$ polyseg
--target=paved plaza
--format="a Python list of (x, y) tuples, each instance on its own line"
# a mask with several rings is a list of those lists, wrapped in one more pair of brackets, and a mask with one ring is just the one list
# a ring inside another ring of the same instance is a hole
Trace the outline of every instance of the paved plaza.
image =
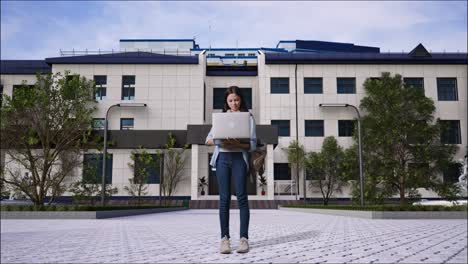
[(377, 220), (325, 215), (279, 210), (251, 210), (250, 233), (249, 231), (251, 250), (246, 254), (235, 253), (239, 238), (239, 210), (231, 210), (231, 245), (234, 253), (227, 255), (219, 255), (219, 226), (217, 210), (188, 210), (175, 212), (96, 220), (1, 220), (1, 263), (201, 263), (344, 263), (467, 263), (467, 220)]

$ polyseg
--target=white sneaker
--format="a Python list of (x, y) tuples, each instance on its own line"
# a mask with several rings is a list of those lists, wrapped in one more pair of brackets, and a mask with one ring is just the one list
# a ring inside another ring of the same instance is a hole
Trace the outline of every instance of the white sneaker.
[(242, 237), (239, 241), (239, 245), (237, 251), (237, 253), (246, 253), (250, 250), (249, 249), (248, 239), (244, 237)]
[(230, 242), (229, 238), (226, 236), (222, 238), (221, 242), (221, 246), (220, 253), (223, 254), (229, 254), (231, 253)]

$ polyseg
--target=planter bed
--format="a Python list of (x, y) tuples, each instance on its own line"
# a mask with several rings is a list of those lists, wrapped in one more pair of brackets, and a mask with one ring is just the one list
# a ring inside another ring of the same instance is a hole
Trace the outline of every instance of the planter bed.
[(390, 211), (380, 210), (360, 210), (352, 209), (328, 208), (287, 207), (281, 206), (280, 205), (279, 208), (280, 210), (284, 210), (302, 212), (320, 214), (343, 216), (362, 218), (371, 219), (467, 219), (468, 214), (466, 210), (428, 211), (417, 211), (413, 210), (399, 211), (394, 210)]
[(123, 209), (119, 209), (114, 207), (111, 209), (89, 211), (91, 210), (64, 211), (1, 211), (1, 219), (101, 219), (146, 214), (159, 213), (176, 211), (185, 210), (189, 209), (185, 207), (170, 207), (148, 208), (141, 208)]

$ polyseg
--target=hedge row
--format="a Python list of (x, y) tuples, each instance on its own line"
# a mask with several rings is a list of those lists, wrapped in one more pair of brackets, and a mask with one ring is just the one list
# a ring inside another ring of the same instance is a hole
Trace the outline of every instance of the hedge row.
[(180, 207), (182, 208), (186, 206), (169, 206), (147, 205), (133, 205), (129, 206), (125, 205), (101, 206), (79, 205), (47, 205), (35, 207), (34, 205), (1, 205), (1, 211), (94, 211), (117, 210), (141, 209), (162, 208), (175, 208)]
[(374, 211), (467, 211), (468, 209), (466, 205), (446, 206), (442, 206), (430, 205), (432, 206), (412, 205), (403, 206), (397, 205), (372, 205), (361, 207), (362, 206), (346, 205), (326, 205), (328, 206), (320, 205), (285, 205), (281, 207), (300, 208), (322, 209), (347, 210)]

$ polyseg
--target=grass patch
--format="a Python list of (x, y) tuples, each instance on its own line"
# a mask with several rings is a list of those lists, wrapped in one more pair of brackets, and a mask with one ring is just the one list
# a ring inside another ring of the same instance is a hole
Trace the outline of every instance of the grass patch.
[(120, 210), (142, 209), (165, 208), (188, 208), (184, 205), (180, 206), (170, 206), (148, 205), (121, 205), (101, 206), (79, 205), (47, 205), (36, 207), (33, 205), (13, 205), (1, 205), (1, 211), (97, 211)]
[(326, 205), (328, 206), (320, 205), (286, 205), (281, 207), (296, 208), (323, 209), (340, 210), (370, 211), (468, 211), (468, 207), (465, 205), (450, 206), (431, 205), (433, 206), (411, 205), (404, 206), (396, 205), (372, 205), (366, 206), (360, 207), (362, 206), (346, 205)]

